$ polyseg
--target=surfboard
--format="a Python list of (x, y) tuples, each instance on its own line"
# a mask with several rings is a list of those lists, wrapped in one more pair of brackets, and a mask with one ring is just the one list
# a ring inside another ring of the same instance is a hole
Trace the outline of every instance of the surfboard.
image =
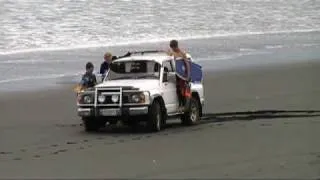
[[(195, 62), (187, 61), (189, 63), (191, 71), (191, 82), (201, 82), (203, 77), (202, 68), (203, 67), (196, 63)], [(182, 59), (178, 59), (180, 60), (175, 60), (175, 66), (177, 75), (181, 78), (186, 80), (187, 78), (185, 63), (186, 62)]]
[(76, 93), (78, 93), (84, 90), (85, 88), (79, 84), (78, 84), (74, 86), (73, 91)]

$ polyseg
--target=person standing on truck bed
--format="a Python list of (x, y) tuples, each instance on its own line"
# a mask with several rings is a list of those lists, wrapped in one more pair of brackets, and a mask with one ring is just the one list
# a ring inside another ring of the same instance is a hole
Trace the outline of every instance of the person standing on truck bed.
[(188, 102), (190, 99), (191, 95), (191, 91), (189, 86), (190, 78), (190, 66), (188, 62), (187, 61), (187, 57), (186, 53), (181, 50), (178, 45), (178, 41), (176, 40), (171, 40), (170, 43), (170, 49), (168, 53), (170, 56), (174, 56), (174, 59), (181, 58), (185, 61), (187, 76), (188, 77), (187, 80), (185, 80), (177, 76), (176, 75), (177, 80), (176, 84), (177, 88), (177, 92), (179, 100), (179, 111), (182, 111), (187, 110), (186, 108), (189, 103)]

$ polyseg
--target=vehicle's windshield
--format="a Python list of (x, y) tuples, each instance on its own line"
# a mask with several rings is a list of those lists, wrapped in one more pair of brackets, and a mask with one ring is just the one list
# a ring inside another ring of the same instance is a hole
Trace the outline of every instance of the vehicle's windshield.
[(130, 60), (131, 61), (126, 61), (114, 62), (110, 65), (110, 69), (106, 78), (106, 80), (110, 80), (129, 79), (159, 79), (160, 77), (160, 64), (154, 61), (138, 60), (134, 61)]

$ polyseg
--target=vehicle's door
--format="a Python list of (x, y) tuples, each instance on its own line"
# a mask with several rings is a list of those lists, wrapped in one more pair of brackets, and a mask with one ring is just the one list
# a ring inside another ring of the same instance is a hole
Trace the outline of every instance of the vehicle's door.
[(162, 96), (166, 105), (168, 115), (169, 114), (177, 112), (178, 104), (178, 97), (176, 91), (176, 77), (175, 72), (173, 68), (173, 64), (172, 60), (168, 60), (163, 62), (163, 69), (164, 67), (163, 73), (162, 84), (161, 88), (162, 92)]

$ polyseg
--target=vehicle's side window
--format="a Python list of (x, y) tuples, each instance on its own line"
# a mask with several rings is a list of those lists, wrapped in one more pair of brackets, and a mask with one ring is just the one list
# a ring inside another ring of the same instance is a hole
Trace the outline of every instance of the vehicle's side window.
[(168, 72), (173, 72), (173, 69), (171, 61), (164, 61), (163, 64), (164, 68), (167, 68), (168, 70)]

